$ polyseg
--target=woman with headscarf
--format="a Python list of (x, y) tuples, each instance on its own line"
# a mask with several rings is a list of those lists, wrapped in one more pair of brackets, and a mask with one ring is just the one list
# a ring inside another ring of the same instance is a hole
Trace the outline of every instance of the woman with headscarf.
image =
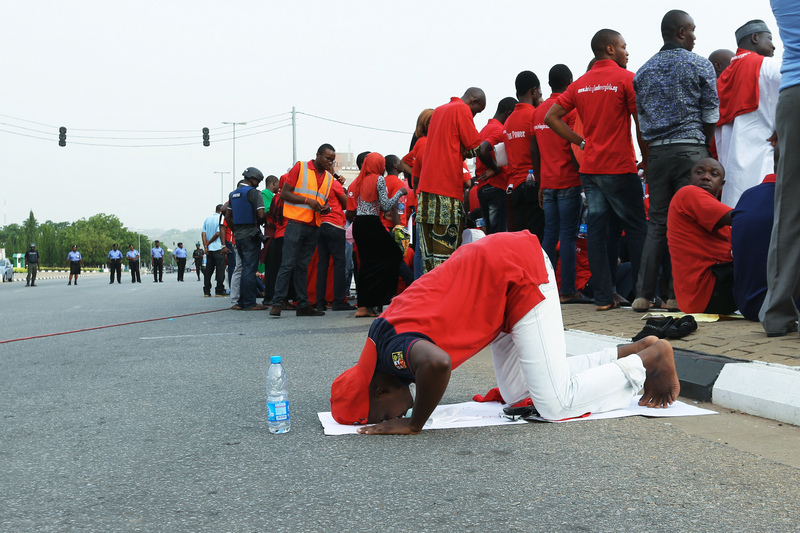
[(407, 194), (407, 189), (401, 188), (391, 198), (388, 196), (386, 182), (383, 176), (385, 168), (385, 159), (381, 154), (373, 152), (366, 157), (360, 173), (350, 188), (357, 201), (356, 217), (353, 226), (353, 237), (357, 246), (359, 259), (358, 284), (358, 307), (355, 317), (377, 316), (379, 314), (369, 308), (378, 308), (388, 303), (397, 290), (399, 265), (403, 256), (402, 251), (391, 234), (387, 232), (381, 221), (381, 212), (389, 212), (402, 195)]

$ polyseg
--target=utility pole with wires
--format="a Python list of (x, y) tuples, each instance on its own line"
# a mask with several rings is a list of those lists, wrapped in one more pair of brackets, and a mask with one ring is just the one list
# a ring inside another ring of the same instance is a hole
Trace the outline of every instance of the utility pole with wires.
[(233, 146), (233, 164), (232, 171), (233, 187), (235, 190), (236, 178), (235, 159), (235, 155), (236, 125), (246, 125), (248, 122), (222, 122), (222, 124), (232, 125), (233, 129), (233, 134), (232, 138)]
[(293, 156), (292, 165), (296, 164), (297, 162), (296, 136), (296, 115), (295, 106), (292, 106), (292, 138)]
[(213, 173), (221, 175), (220, 176), (220, 183), (221, 187), (220, 191), (221, 193), (221, 202), (219, 202), (224, 204), (224, 195), (223, 182), (223, 178), (224, 174), (228, 174), (230, 172), (224, 171), (216, 171)]

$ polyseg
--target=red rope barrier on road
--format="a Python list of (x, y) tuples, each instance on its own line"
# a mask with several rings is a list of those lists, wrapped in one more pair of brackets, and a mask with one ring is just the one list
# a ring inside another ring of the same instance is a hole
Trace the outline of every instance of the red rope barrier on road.
[(114, 327), (130, 325), (155, 321), (171, 319), (211, 313), (228, 310), (227, 308), (223, 309), (220, 309), (172, 316), (157, 318), (107, 325), (94, 327), (62, 332), (39, 335), (14, 339), (4, 340), (0, 341), (0, 344), (50, 337), (96, 330)]

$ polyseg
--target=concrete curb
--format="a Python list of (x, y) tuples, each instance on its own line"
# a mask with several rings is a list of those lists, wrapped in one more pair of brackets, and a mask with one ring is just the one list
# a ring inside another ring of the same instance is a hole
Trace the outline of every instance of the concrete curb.
[[(675, 349), (676, 366), (681, 386), (681, 396), (701, 401), (710, 401), (716, 405), (791, 424), (800, 425), (800, 368), (770, 363), (743, 361), (731, 358), (686, 350)], [(629, 342), (627, 339), (574, 330), (566, 330), (567, 356), (591, 352)]]

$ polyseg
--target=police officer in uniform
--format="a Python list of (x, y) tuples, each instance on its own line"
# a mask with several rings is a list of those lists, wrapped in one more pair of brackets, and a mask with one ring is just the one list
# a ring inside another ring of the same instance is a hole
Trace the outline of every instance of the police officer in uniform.
[(154, 277), (154, 282), (163, 282), (163, 266), (164, 250), (160, 246), (160, 241), (155, 239), (153, 248), (151, 248), (151, 253), (152, 269)]
[(173, 255), (176, 260), (178, 270), (177, 277), (179, 282), (183, 282), (184, 280), (185, 265), (186, 265), (188, 255), (187, 251), (183, 246), (182, 242), (178, 242), (178, 247), (173, 251)]
[(25, 256), (25, 261), (27, 268), (26, 286), (36, 286), (35, 283), (36, 276), (39, 268), (39, 253), (35, 248), (35, 244), (31, 242), (30, 247)]
[(141, 283), (139, 264), (140, 255), (138, 251), (134, 247), (131, 243), (129, 246), (129, 250), (126, 254), (126, 258), (128, 259), (129, 263), (129, 268), (131, 273), (132, 279), (132, 283)]
[(196, 243), (196, 248), (193, 252), (193, 256), (197, 277), (197, 281), (201, 281), (201, 275), (204, 251), (201, 247), (201, 243)]
[(121, 272), (122, 252), (118, 248), (118, 244), (114, 242), (112, 250), (108, 254), (110, 274), (110, 284), (114, 283), (115, 273), (117, 279), (117, 283), (121, 284)]
[(82, 255), (78, 250), (77, 245), (73, 245), (72, 250), (68, 254), (66, 264), (70, 265), (70, 273), (68, 282), (68, 286), (73, 284), (73, 277), (75, 286), (77, 286), (78, 277), (81, 273), (81, 269), (84, 265), (82, 259)]
[(239, 301), (236, 307), (246, 310), (261, 310), (266, 309), (262, 304), (256, 304), (257, 290), (255, 276), (262, 243), (262, 232), (260, 226), (266, 222), (266, 217), (264, 209), (263, 197), (258, 187), (264, 178), (260, 170), (254, 167), (248, 167), (243, 173), (244, 180), (238, 188), (230, 193), (228, 207), (225, 213), (225, 219), (229, 227), (233, 228), (233, 232), (236, 243), (237, 255), (237, 261), (242, 261), (242, 270)]

